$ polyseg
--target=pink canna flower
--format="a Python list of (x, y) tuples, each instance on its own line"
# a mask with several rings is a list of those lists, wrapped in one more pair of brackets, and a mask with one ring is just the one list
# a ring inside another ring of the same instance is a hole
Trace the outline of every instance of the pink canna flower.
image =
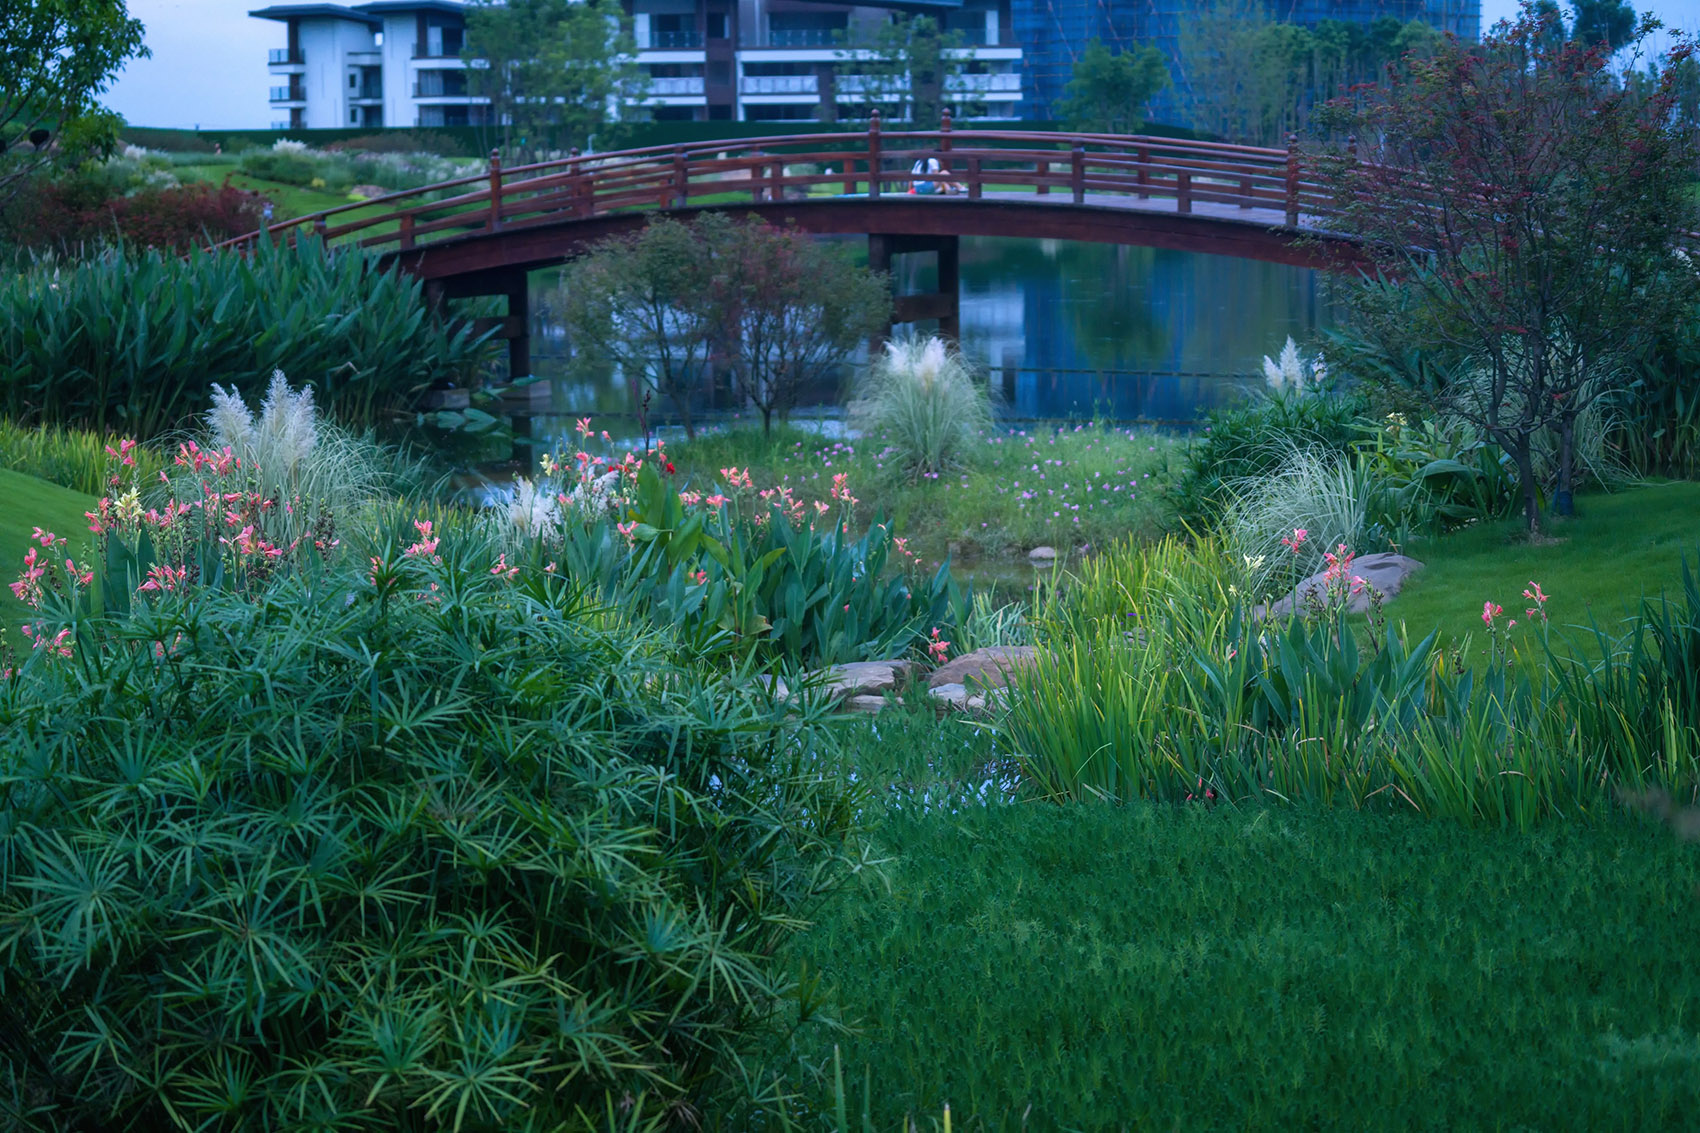
[(1489, 601), (1485, 601), (1483, 608), (1482, 619), (1489, 628), (1493, 627), (1494, 621), (1503, 611), (1502, 607)]

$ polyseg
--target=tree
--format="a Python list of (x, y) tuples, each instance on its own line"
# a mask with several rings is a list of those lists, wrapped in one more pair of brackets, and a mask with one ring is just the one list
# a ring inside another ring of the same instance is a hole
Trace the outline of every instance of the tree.
[(935, 17), (906, 15), (880, 26), (871, 48), (840, 51), (841, 71), (856, 70), (868, 103), (881, 107), (882, 114), (929, 128), (940, 119), (946, 93), (966, 68), (960, 53), (961, 36), (944, 30)]
[(648, 432), (648, 395), (654, 393), (672, 399), (688, 437), (695, 438), (691, 399), (707, 369), (717, 333), (710, 262), (702, 253), (701, 233), (676, 220), (652, 220), (639, 235), (607, 241), (574, 265), (566, 282), (563, 320), (574, 348), (575, 364), (585, 369), (618, 368), (638, 413), (641, 430)]
[(588, 146), (592, 136), (604, 130), (620, 107), (641, 101), (647, 90), (647, 75), (635, 62), (635, 46), (627, 18), (614, 0), (473, 0), (467, 12), (465, 48), (469, 93), (489, 98), (493, 125), (499, 132), (504, 150), (527, 156), (541, 150)]
[(786, 417), (803, 389), (830, 376), (862, 342), (885, 325), (891, 310), (890, 286), (883, 276), (851, 264), (835, 250), (803, 234), (752, 220), (717, 231), (711, 252), (717, 262), (713, 289), (720, 302), (715, 322), (722, 328), (721, 354), (729, 364), (741, 397), (762, 414), (764, 433), (770, 432), (774, 416)]
[(1586, 45), (1604, 44), (1612, 54), (1630, 42), (1637, 28), (1635, 9), (1624, 0), (1572, 0), (1573, 21), (1571, 31), (1572, 38)]
[(1154, 46), (1137, 46), (1114, 54), (1099, 40), (1093, 38), (1075, 64), (1058, 110), (1070, 129), (1089, 132), (1131, 134), (1143, 126), (1145, 106), (1151, 98), (1168, 85), (1169, 75), (1163, 52)]
[[(1372, 98), (1341, 105), (1339, 127), (1354, 129), (1364, 148), (1355, 156), (1336, 152), (1325, 169), (1335, 187), (1336, 226), (1358, 238), (1384, 280), (1397, 280), (1412, 299), (1429, 344), (1459, 359), (1435, 391), (1441, 403), (1499, 444), (1517, 466), (1529, 529), (1538, 530), (1541, 503), (1532, 460), (1534, 439), (1548, 429), (1558, 438), (1556, 510), (1569, 512), (1577, 418), (1616, 384), (1622, 361), (1642, 347), (1669, 316), (1674, 243), (1689, 213), (1686, 167), (1692, 132), (1676, 113), (1677, 88), (1667, 76), (1650, 92), (1616, 82), (1608, 70), (1610, 48), (1552, 36), (1551, 17), (1526, 7), (1518, 21), (1499, 25), (1477, 45), (1448, 40), (1430, 60), (1415, 60)], [(1387, 343), (1405, 336), (1413, 322), (1408, 304), (1371, 304), (1357, 307), (1365, 326)], [(1652, 32), (1646, 23), (1629, 43)]]
[(127, 59), (147, 56), (141, 22), (129, 17), (123, 0), (8, 0), (0, 6), (0, 204), (16, 192), (26, 177), (55, 159), (76, 160), (91, 153), (110, 152), (122, 120), (94, 103)]

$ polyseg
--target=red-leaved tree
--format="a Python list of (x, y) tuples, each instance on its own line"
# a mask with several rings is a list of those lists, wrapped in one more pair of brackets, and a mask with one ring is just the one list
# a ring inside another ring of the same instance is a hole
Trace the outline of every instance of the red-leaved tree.
[[(1673, 288), (1692, 276), (1678, 256), (1690, 214), (1687, 173), (1691, 139), (1669, 79), (1647, 88), (1623, 84), (1608, 66), (1609, 47), (1566, 40), (1550, 16), (1525, 7), (1519, 20), (1499, 24), (1478, 44), (1449, 39), (1431, 58), (1411, 58), (1379, 85), (1354, 91), (1331, 108), (1336, 135), (1356, 134), (1355, 150), (1342, 145), (1325, 162), (1335, 181), (1335, 226), (1360, 238), (1374, 266), (1403, 293), (1400, 303), (1362, 302), (1355, 309), (1363, 327), (1407, 359), (1428, 350), (1451, 359), (1437, 393), (1439, 403), (1500, 445), (1517, 466), (1530, 531), (1539, 529), (1541, 495), (1533, 462), (1537, 436), (1557, 437), (1556, 511), (1567, 514), (1575, 475), (1577, 419), (1625, 380), (1626, 362), (1670, 314)], [(1625, 47), (1636, 49), (1658, 25), (1647, 21)], [(1666, 64), (1688, 57), (1691, 48), (1680, 44)]]

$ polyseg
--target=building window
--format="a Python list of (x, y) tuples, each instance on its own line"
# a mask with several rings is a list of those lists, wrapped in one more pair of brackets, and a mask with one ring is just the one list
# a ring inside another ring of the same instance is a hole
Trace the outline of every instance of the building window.
[(356, 74), (350, 73), (348, 77), (348, 85), (351, 90), (358, 88), (358, 79)]
[(358, 125), (359, 121), (359, 114), (358, 109), (350, 109), (350, 125)]
[(706, 14), (706, 34), (708, 39), (724, 39), (728, 37), (727, 24), (727, 15), (723, 12), (711, 12)]

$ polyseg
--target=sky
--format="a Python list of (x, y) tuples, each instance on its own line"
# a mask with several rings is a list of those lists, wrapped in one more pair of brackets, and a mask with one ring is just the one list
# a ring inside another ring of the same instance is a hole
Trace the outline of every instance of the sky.
[[(267, 100), (270, 78), (265, 64), (267, 49), (285, 45), (283, 24), (248, 17), (247, 10), (264, 6), (266, 0), (129, 0), (130, 13), (143, 22), (151, 58), (132, 60), (102, 100), (134, 125), (172, 128), (265, 129), (271, 125), (272, 113)], [(1700, 29), (1700, 0), (1631, 0), (1638, 12), (1650, 11), (1670, 26), (1688, 30)], [(1483, 0), (1483, 27), (1515, 13), (1517, 0)]]

